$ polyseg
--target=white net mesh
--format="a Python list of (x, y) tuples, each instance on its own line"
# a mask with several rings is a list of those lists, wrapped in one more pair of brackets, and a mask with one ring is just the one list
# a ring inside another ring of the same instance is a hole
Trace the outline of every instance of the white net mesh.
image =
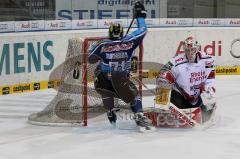
[[(86, 70), (83, 69), (84, 59), (85, 57), (85, 61), (88, 55), (86, 52), (92, 44), (97, 42), (97, 39), (88, 40), (88, 41), (79, 38), (69, 39), (68, 49), (66, 55), (65, 62), (59, 67), (60, 71), (54, 71), (50, 76), (50, 81), (57, 80), (61, 79), (60, 80), (58, 91), (57, 95), (54, 98), (47, 106), (43, 111), (29, 115), (28, 119), (31, 124), (40, 125), (63, 126), (75, 126), (83, 124), (83, 120), (86, 114), (83, 110), (83, 107), (86, 103), (88, 118), (92, 118), (99, 115), (103, 114), (105, 111), (102, 105), (102, 101), (100, 95), (94, 90), (93, 79), (94, 71), (97, 65), (87, 65)], [(83, 102), (83, 93), (84, 84), (83, 86), (85, 72), (87, 75), (87, 84), (86, 86), (87, 90), (86, 94), (87, 98), (87, 102)], [(124, 102), (119, 100), (115, 100), (115, 106), (120, 105), (123, 107), (127, 105)], [(61, 74), (59, 79), (57, 79), (56, 74)]]
[[(83, 58), (85, 55), (83, 54), (84, 46), (83, 44), (84, 40), (79, 38), (69, 40), (68, 48), (65, 60), (61, 72), (61, 76), (60, 83), (57, 95), (53, 99), (44, 110), (38, 113), (32, 114), (28, 118), (30, 123), (40, 125), (77, 125), (82, 123), (83, 118), (82, 107), (83, 109), (82, 93), (83, 95), (82, 88), (83, 70), (82, 68)], [(93, 86), (91, 81), (89, 81), (89, 88), (92, 88), (92, 89), (88, 89), (88, 94), (95, 97), (87, 97), (89, 98), (87, 102), (90, 108), (97, 105), (101, 105), (101, 100), (97, 93), (93, 89)], [(94, 69), (94, 65), (93, 67), (88, 69), (88, 74), (92, 74)], [(56, 78), (54, 76), (50, 76), (50, 80)], [(76, 79), (72, 76), (75, 74)]]

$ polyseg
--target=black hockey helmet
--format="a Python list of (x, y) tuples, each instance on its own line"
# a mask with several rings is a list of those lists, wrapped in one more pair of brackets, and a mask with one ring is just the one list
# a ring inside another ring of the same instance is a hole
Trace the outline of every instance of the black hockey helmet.
[(124, 34), (123, 27), (122, 28), (121, 24), (118, 23), (114, 23), (110, 25), (109, 30), (109, 38), (112, 40), (121, 40), (123, 37), (123, 32)]

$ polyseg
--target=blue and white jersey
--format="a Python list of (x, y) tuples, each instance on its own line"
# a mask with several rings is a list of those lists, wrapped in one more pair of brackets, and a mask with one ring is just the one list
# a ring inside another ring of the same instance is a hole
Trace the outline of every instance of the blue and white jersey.
[(132, 33), (127, 35), (123, 39), (114, 41), (108, 40), (104, 40), (100, 43), (91, 49), (88, 59), (89, 63), (95, 63), (94, 56), (96, 57), (97, 56), (101, 61), (101, 72), (108, 73), (110, 73), (114, 71), (124, 72), (124, 71), (128, 72), (130, 71), (131, 63), (131, 59), (133, 55), (134, 51), (139, 45), (143, 39), (146, 34), (147, 30), (147, 29), (144, 18), (137, 18), (137, 21), (138, 29)]

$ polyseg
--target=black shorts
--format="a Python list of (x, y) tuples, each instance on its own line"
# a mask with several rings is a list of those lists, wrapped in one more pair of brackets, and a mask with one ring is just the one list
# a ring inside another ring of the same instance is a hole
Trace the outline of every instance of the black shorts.
[(202, 99), (200, 98), (198, 102), (194, 105), (193, 105), (187, 100), (178, 92), (174, 90), (172, 90), (171, 95), (171, 97), (170, 102), (172, 103), (180, 109), (185, 109), (190, 108), (201, 107), (202, 105)]
[(133, 82), (127, 77), (125, 73), (117, 72), (112, 74), (110, 78), (107, 73), (99, 73), (96, 80), (95, 81), (95, 88), (98, 93), (105, 97), (116, 97), (121, 99), (125, 102), (128, 103), (133, 102), (135, 98), (138, 94), (138, 92), (137, 88)]
[(98, 74), (98, 75), (94, 83), (95, 88), (97, 92), (103, 96), (110, 96), (117, 97), (117, 93), (116, 93), (115, 89), (114, 89), (111, 81), (106, 73), (102, 73)]

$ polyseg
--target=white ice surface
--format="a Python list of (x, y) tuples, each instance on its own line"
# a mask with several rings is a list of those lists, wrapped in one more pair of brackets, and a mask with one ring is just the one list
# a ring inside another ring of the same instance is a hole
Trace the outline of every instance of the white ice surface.
[[(40, 111), (49, 103), (56, 93), (54, 90), (48, 90), (12, 95), (0, 96), (0, 159), (129, 159), (195, 159), (240, 159), (240, 104), (238, 103), (240, 98), (240, 76), (217, 76), (216, 83), (218, 108), (216, 114), (217, 120), (215, 125), (207, 129), (202, 130), (188, 129), (159, 129), (153, 133), (137, 133), (135, 123), (130, 120), (120, 120), (116, 129), (111, 128), (105, 116), (89, 121), (89, 127), (56, 127), (34, 126), (27, 123), (27, 116), (31, 113)], [(149, 98), (145, 98), (143, 104), (151, 106), (154, 102)]]

